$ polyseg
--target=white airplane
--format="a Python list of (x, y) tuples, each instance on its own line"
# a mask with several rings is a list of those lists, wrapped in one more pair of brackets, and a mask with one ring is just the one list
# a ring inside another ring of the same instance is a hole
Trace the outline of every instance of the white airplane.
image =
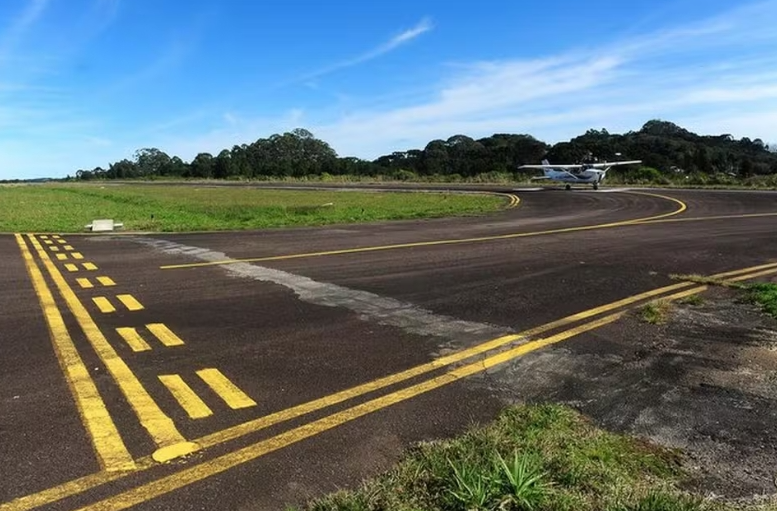
[(641, 160), (622, 161), (598, 163), (566, 164), (558, 165), (551, 165), (546, 158), (541, 165), (524, 165), (517, 168), (522, 169), (542, 169), (544, 172), (544, 176), (532, 178), (532, 180), (552, 180), (566, 183), (565, 188), (570, 191), (572, 184), (592, 184), (594, 190), (598, 190), (600, 184), (604, 179), (608, 170), (614, 166), (634, 164), (640, 164)]

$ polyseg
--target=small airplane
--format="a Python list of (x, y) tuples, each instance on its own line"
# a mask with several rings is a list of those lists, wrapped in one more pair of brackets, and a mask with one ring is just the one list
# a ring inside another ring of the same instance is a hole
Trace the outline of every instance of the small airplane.
[(613, 162), (569, 164), (551, 165), (546, 158), (541, 165), (524, 165), (517, 168), (522, 169), (542, 169), (544, 172), (544, 176), (532, 178), (532, 180), (552, 180), (566, 183), (565, 188), (570, 191), (572, 184), (592, 184), (594, 190), (598, 190), (600, 184), (604, 179), (608, 170), (614, 166), (636, 164), (641, 163), (641, 160), (620, 161)]

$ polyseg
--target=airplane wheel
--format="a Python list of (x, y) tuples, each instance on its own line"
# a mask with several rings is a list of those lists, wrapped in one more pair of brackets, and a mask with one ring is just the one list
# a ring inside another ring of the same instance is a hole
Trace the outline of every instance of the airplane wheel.
[(567, 184), (565, 187), (566, 190), (571, 190), (571, 185)]
[(598, 183), (594, 183), (593, 185), (593, 189), (598, 191), (599, 187)]

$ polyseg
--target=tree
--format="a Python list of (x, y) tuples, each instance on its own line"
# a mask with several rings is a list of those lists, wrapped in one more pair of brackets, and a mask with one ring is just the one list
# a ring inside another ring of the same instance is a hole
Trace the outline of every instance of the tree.
[(209, 178), (213, 177), (213, 171), (214, 167), (213, 156), (209, 153), (199, 153), (190, 164), (191, 176), (197, 178)]

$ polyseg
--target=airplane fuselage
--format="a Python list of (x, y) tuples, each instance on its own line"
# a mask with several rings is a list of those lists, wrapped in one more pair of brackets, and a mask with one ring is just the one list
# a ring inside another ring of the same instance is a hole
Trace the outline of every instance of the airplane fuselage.
[(578, 172), (572, 172), (565, 170), (546, 169), (545, 174), (548, 179), (568, 183), (589, 183), (587, 184), (599, 183), (603, 178), (604, 172), (594, 169), (581, 170)]

